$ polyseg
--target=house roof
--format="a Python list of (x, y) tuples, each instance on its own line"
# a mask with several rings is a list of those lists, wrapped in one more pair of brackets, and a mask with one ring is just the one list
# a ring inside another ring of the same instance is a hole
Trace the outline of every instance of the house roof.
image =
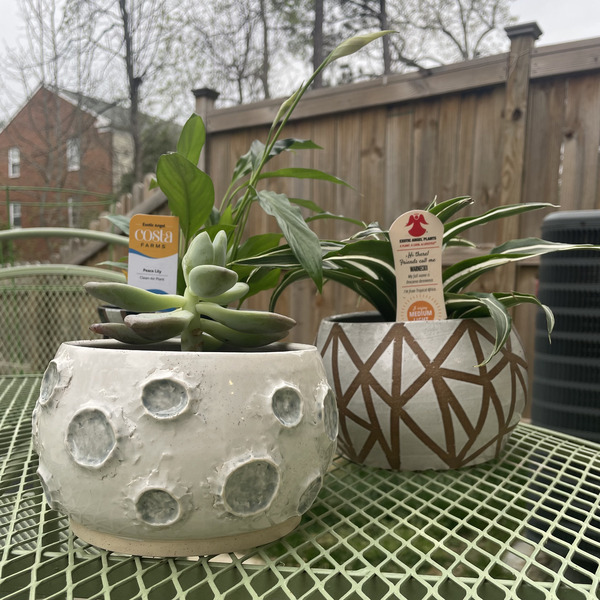
[[(89, 96), (82, 93), (49, 85), (40, 84), (34, 92), (14, 114), (11, 118), (4, 123), (0, 123), (0, 134), (10, 124), (29, 102), (34, 95), (38, 93), (41, 89), (45, 89), (57, 95), (71, 104), (78, 107), (96, 118), (96, 127), (124, 131), (128, 131), (130, 120), (129, 109), (118, 104)], [(149, 126), (153, 127), (160, 123), (170, 128), (173, 127), (175, 132), (180, 131), (180, 126), (140, 112), (140, 120), (143, 127)]]
[(119, 105), (85, 95), (79, 92), (63, 89), (52, 90), (69, 102), (92, 114), (99, 120), (98, 126), (124, 130), (128, 129), (129, 117), (129, 109)]

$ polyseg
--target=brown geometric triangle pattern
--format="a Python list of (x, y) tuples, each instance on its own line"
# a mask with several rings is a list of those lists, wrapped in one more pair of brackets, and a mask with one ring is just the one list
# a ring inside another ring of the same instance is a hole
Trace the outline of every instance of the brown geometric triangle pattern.
[(336, 393), (340, 417), (338, 449), (348, 459), (362, 464), (397, 470), (452, 469), (480, 463), (498, 457), (510, 434), (518, 422), (525, 404), (527, 388), (527, 364), (517, 335), (513, 332), (505, 347), (486, 365), (480, 365), (489, 354), (494, 343), (493, 326), (490, 319), (472, 319), (403, 323), (349, 323), (333, 319), (322, 322), (317, 341), (330, 382)]

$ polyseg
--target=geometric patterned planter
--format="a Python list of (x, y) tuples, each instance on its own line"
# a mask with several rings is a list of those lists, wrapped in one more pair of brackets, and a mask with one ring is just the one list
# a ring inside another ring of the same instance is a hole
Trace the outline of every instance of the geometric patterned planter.
[(323, 319), (319, 329), (316, 344), (322, 356), (329, 381), (337, 397), (339, 416), (338, 451), (350, 460), (364, 465), (396, 470), (454, 469), (481, 463), (498, 457), (522, 414), (527, 396), (527, 365), (522, 347), (514, 329), (505, 347), (487, 365), (479, 366), (494, 346), (494, 326), (491, 318), (401, 322), (382, 322), (378, 313), (357, 313)]
[(131, 554), (157, 556), (186, 556), (238, 551), (273, 541), (293, 530), (316, 498), (334, 453), (338, 422), (336, 404), (316, 347), (299, 344), (279, 344), (249, 352), (182, 352), (171, 342), (140, 349), (108, 340), (63, 343), (45, 373), (33, 418), (35, 447), (39, 457), (39, 474), (49, 505), (69, 517), (73, 532), (87, 542), (109, 550)]

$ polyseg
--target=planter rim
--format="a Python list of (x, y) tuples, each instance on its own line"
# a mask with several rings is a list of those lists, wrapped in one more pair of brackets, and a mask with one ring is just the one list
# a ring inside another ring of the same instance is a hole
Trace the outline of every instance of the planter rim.
[(144, 353), (158, 352), (180, 356), (184, 355), (204, 357), (222, 355), (229, 356), (257, 355), (290, 354), (295, 353), (299, 354), (309, 351), (319, 352), (315, 345), (287, 342), (279, 342), (257, 348), (237, 349), (216, 351), (186, 352), (181, 351), (179, 341), (174, 339), (162, 342), (152, 343), (142, 346), (127, 344), (110, 339), (96, 339), (94, 340), (79, 340), (65, 341), (62, 345), (87, 350), (98, 350), (109, 351), (114, 350), (119, 352)]
[(371, 323), (380, 325), (385, 324), (390, 326), (396, 324), (416, 326), (424, 326), (428, 323), (431, 324), (435, 323), (438, 327), (441, 323), (450, 323), (458, 321), (487, 321), (493, 319), (489, 316), (483, 317), (474, 317), (463, 319), (462, 318), (454, 319), (450, 318), (446, 319), (429, 321), (387, 321), (383, 319), (379, 312), (373, 311), (366, 311), (362, 312), (357, 312), (332, 315), (323, 318), (322, 320), (326, 322), (339, 323), (348, 323), (367, 324)]

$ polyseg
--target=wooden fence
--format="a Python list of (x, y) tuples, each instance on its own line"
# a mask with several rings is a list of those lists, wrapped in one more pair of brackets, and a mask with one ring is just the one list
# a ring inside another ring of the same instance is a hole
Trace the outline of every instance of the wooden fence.
[[(279, 183), (276, 189), (297, 197), (310, 198), (329, 211), (389, 226), (396, 216), (410, 209), (423, 208), (434, 196), (441, 200), (467, 194), (475, 199), (475, 213), (497, 205), (517, 202), (546, 201), (559, 205), (561, 210), (600, 209), (600, 38), (537, 48), (534, 43), (540, 31), (534, 23), (507, 29), (512, 46), (508, 53), (420, 72), (391, 76), (367, 82), (311, 92), (302, 100), (284, 136), (311, 139), (324, 149), (281, 156), (278, 164), (321, 168), (347, 181), (354, 189), (321, 182), (298, 181)], [(247, 151), (253, 139), (264, 140), (281, 100), (224, 109), (214, 109), (214, 96), (202, 89), (196, 92), (196, 110), (207, 123), (207, 147), (202, 159), (215, 184), (217, 199), (224, 194), (237, 158)], [(323, 295), (317, 295), (311, 283), (299, 284), (281, 300), (278, 309), (299, 321), (293, 339), (311, 343), (321, 318), (326, 315), (368, 308), (345, 289), (328, 284)], [(488, 225), (470, 238), (487, 247), (510, 237), (539, 236), (543, 213), (536, 212), (500, 225)], [(485, 288), (535, 293), (537, 267), (534, 262), (487, 277)], [(515, 319), (532, 365), (535, 306), (518, 308)], [(357, 231), (346, 223), (322, 221), (314, 225), (320, 236), (340, 239)], [(274, 229), (274, 221), (257, 210), (250, 225), (251, 233)], [(254, 306), (264, 306), (265, 297), (254, 302)]]

